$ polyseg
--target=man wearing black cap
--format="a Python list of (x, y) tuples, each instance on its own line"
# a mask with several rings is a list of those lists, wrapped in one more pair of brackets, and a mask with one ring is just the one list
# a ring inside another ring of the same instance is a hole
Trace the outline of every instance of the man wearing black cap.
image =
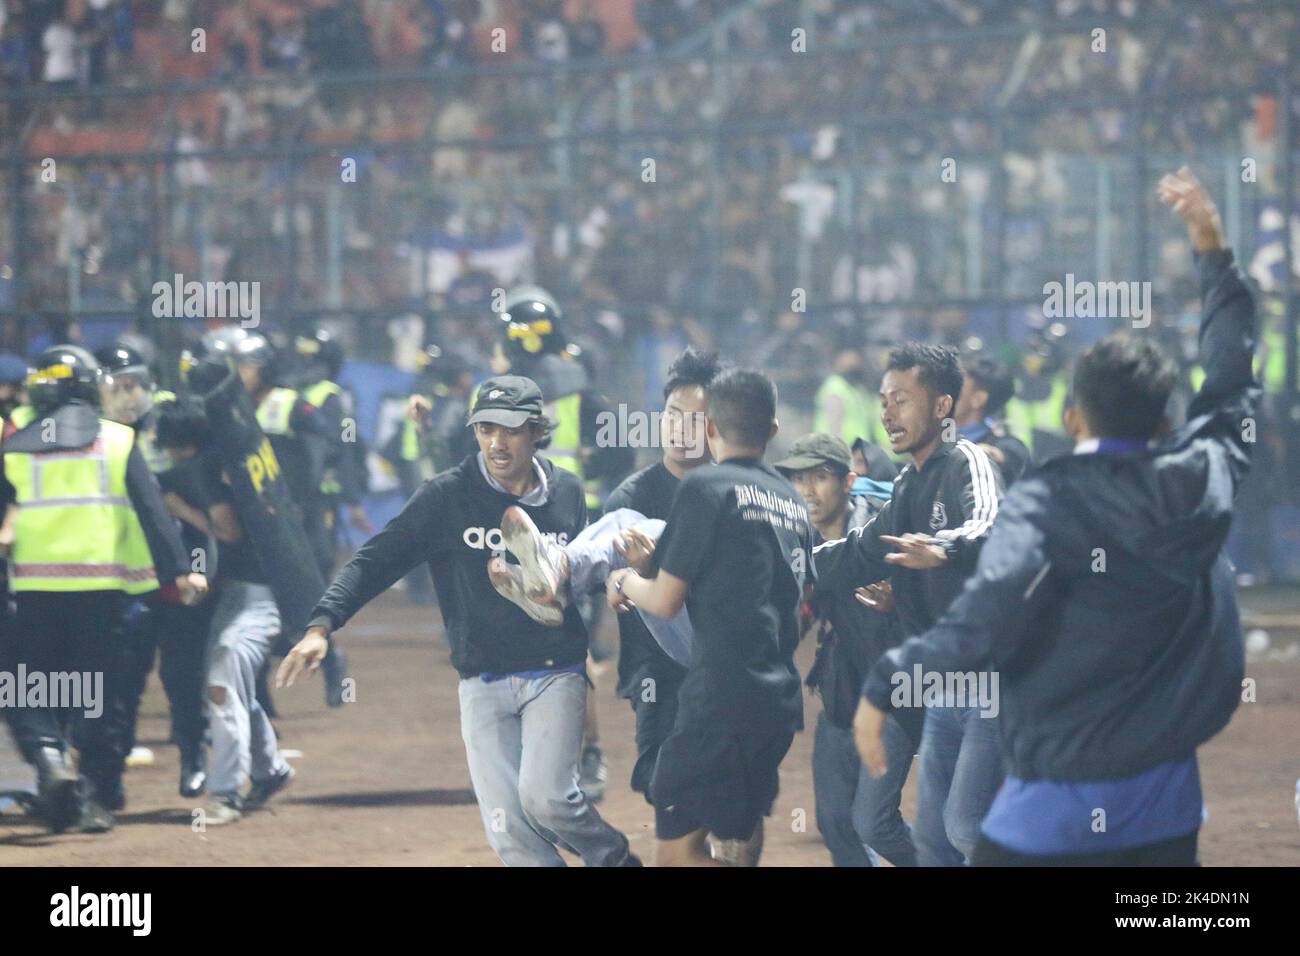
[(573, 849), (591, 866), (637, 865), (625, 837), (604, 821), (577, 784), (587, 693), (585, 670), (587, 636), (579, 613), (570, 605), (559, 627), (545, 627), (495, 591), (486, 570), (490, 559), (506, 555), (499, 520), (509, 506), (521, 507), (540, 531), (562, 545), (578, 534), (587, 520), (583, 489), (579, 479), (536, 454), (549, 443), (551, 424), (542, 413), (542, 394), (532, 379), (502, 375), (481, 384), (470, 420), (480, 451), (425, 483), (394, 520), (361, 548), (333, 580), (314, 612), (304, 637), (280, 666), (276, 686), (289, 686), (299, 674), (315, 670), (327, 652), (331, 636), (363, 606), (424, 560), (430, 566), (460, 683), (461, 720), (469, 770), (490, 845), (506, 865), (564, 866), (556, 845)]
[[(852, 724), (861, 687), (870, 669), (885, 652), (902, 642), (902, 635), (893, 608), (872, 610), (843, 589), (817, 589), (808, 602), (817, 632), (817, 656), (805, 682), (822, 696), (823, 706), (814, 737), (813, 776), (817, 825), (836, 866), (863, 867), (875, 865), (868, 847), (897, 866), (917, 865), (909, 828), (900, 811), (901, 792), (920, 738), (922, 710), (899, 711), (883, 734), (890, 748), (890, 773), (876, 779), (863, 769), (853, 742)], [(871, 483), (868, 493), (858, 494), (850, 450), (841, 439), (825, 432), (801, 437), (775, 466), (803, 497), (815, 532), (814, 543), (844, 538), (850, 528), (863, 526), (889, 502), (892, 490), (890, 481)]]

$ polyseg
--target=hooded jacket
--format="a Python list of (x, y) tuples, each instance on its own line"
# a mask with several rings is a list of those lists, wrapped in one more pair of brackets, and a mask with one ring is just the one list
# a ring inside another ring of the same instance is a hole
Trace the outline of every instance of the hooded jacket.
[(1261, 391), (1250, 369), (1256, 336), (1254, 302), (1226, 250), (1197, 256), (1203, 302), (1199, 352), (1207, 375), (1182, 428), (1151, 447), (1128, 452), (1069, 455), (1050, 461), (1016, 483), (1004, 499), (973, 576), (938, 624), (882, 657), (865, 683), (864, 694), (878, 708), (890, 707), (891, 675), (918, 665), (929, 671), (967, 671), (991, 661), (1000, 675), (1001, 733), (1007, 770), (1018, 778), (1075, 781), (1119, 779), (1189, 755), (1227, 724), (1239, 700), (1244, 659), (1232, 568), (1221, 550), (1231, 522), (1234, 496), (1249, 466), (1251, 445), (1247, 438)]

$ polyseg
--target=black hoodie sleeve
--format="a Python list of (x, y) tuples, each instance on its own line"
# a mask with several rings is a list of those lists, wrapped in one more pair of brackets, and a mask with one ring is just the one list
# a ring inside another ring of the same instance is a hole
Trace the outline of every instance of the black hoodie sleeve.
[(873, 517), (862, 526), (850, 529), (844, 538), (824, 542), (813, 549), (814, 578), (820, 591), (827, 592), (833, 590), (852, 590), (890, 577), (894, 567), (884, 562), (884, 557), (892, 548), (880, 541), (880, 535), (895, 535), (894, 504), (892, 499)]
[(1047, 580), (1051, 567), (1041, 518), (1052, 506), (1052, 493), (1043, 480), (1033, 475), (1018, 482), (1007, 495), (1001, 512), (980, 553), (975, 571), (941, 619), (929, 631), (909, 639), (880, 658), (868, 674), (862, 693), (878, 709), (889, 710), (894, 673), (912, 674), (915, 664), (930, 672), (968, 672), (982, 669), (992, 662), (1003, 668), (1033, 631), (1030, 626), (1050, 591)]
[(1231, 250), (1220, 250), (1196, 255), (1203, 305), (1203, 314), (1199, 337), (1200, 362), (1205, 374), (1204, 382), (1189, 406), (1187, 423), (1179, 434), (1179, 444), (1198, 438), (1207, 438), (1224, 445), (1235, 490), (1249, 467), (1253, 444), (1249, 439), (1248, 420), (1253, 421), (1261, 392), (1252, 370), (1257, 334), (1254, 298), (1233, 263)]
[(959, 504), (963, 524), (955, 528), (939, 531), (935, 536), (945, 549), (950, 564), (965, 571), (973, 570), (981, 548), (997, 515), (1003, 488), (1001, 474), (983, 449), (971, 442), (963, 440), (957, 443), (949, 458), (944, 476), (944, 496), (947, 501)]
[(340, 627), (365, 605), (428, 557), (428, 547), (442, 510), (443, 491), (435, 480), (424, 484), (382, 531), (361, 546), (348, 563), (338, 572), (313, 611), (308, 626), (323, 626), (332, 631)]
[(126, 484), (129, 498), (144, 533), (159, 581), (166, 583), (190, 572), (185, 550), (175, 521), (166, 509), (161, 490), (138, 448), (133, 446), (127, 461)]

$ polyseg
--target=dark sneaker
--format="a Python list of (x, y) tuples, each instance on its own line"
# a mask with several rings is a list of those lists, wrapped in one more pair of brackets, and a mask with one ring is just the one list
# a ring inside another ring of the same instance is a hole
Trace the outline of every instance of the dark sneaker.
[(82, 805), (77, 829), (83, 833), (106, 833), (112, 830), (115, 824), (115, 820), (112, 814), (94, 799), (88, 797)]
[(589, 745), (584, 747), (580, 761), (579, 785), (586, 797), (594, 803), (598, 802), (603, 799), (607, 778), (607, 768), (603, 757), (603, 753), (599, 745)]
[(38, 794), (36, 802), (39, 814), (56, 834), (77, 824), (81, 813), (81, 797), (79, 780), (66, 755), (53, 747), (42, 747), (35, 760), (38, 777)]
[(181, 767), (178, 791), (183, 798), (190, 799), (200, 796), (206, 791), (207, 778), (202, 753), (198, 754), (183, 754), (181, 758)]
[(291, 766), (286, 765), (285, 770), (281, 773), (261, 781), (254, 781), (242, 802), (245, 812), (262, 808), (270, 798), (285, 788), (295, 778), (295, 772)]

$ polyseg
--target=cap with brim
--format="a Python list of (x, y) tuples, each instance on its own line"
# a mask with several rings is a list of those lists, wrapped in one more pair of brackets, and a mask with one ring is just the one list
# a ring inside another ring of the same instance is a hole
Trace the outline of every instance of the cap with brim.
[(519, 427), (535, 416), (528, 412), (504, 409), (485, 409), (475, 411), (468, 420), (468, 424), (487, 423), (496, 424), (511, 428)]
[(786, 458), (775, 463), (775, 467), (784, 471), (800, 471), (829, 464), (837, 466), (846, 472), (851, 470), (852, 460), (848, 448), (841, 439), (826, 433), (815, 433), (801, 438), (792, 445)]
[(489, 423), (509, 428), (519, 427), (542, 414), (542, 395), (538, 386), (531, 379), (520, 376), (498, 376), (487, 380), (479, 387), (472, 412), (466, 424)]

